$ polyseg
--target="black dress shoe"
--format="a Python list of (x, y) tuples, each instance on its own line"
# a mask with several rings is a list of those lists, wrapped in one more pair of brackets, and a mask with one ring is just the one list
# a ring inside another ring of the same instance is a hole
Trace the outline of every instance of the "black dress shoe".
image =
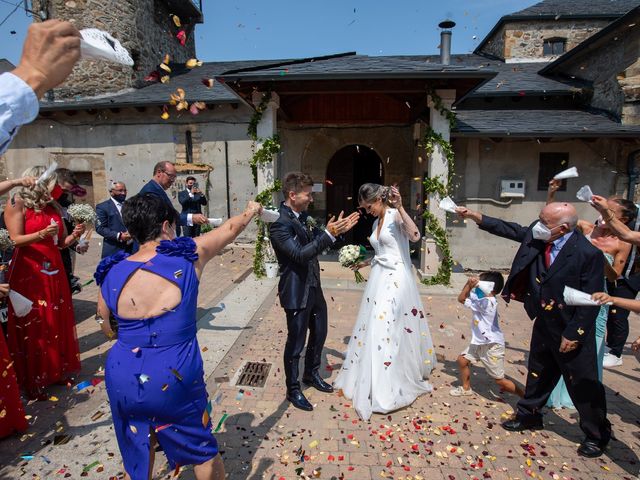
[(296, 390), (292, 392), (288, 392), (286, 397), (291, 403), (295, 407), (302, 410), (308, 411), (312, 411), (313, 407), (300, 390)]
[(304, 376), (302, 380), (304, 384), (313, 387), (318, 390), (325, 393), (331, 393), (335, 390), (331, 385), (324, 381), (318, 373), (314, 373), (309, 376)]
[(541, 420), (533, 421), (526, 421), (516, 418), (509, 420), (502, 423), (502, 426), (505, 430), (518, 432), (526, 430), (543, 430), (544, 426)]
[(597, 442), (590, 440), (584, 440), (580, 445), (577, 450), (578, 454), (585, 457), (592, 458), (600, 457), (604, 452), (605, 448)]

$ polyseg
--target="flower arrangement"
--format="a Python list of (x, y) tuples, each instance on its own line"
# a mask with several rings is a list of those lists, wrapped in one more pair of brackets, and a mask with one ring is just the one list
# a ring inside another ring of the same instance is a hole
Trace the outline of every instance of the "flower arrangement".
[(8, 230), (4, 229), (0, 229), (0, 252), (5, 252), (14, 248), (14, 244), (13, 240), (11, 240)]
[[(355, 245), (347, 245), (340, 248), (338, 258), (340, 265), (347, 268), (351, 268), (358, 265), (365, 258), (366, 250), (363, 246)], [(354, 272), (356, 283), (363, 283), (365, 280), (361, 273), (356, 269)]]
[(95, 210), (91, 206), (87, 204), (73, 204), (68, 207), (67, 211), (76, 223), (81, 223), (89, 225), (95, 225), (97, 218)]

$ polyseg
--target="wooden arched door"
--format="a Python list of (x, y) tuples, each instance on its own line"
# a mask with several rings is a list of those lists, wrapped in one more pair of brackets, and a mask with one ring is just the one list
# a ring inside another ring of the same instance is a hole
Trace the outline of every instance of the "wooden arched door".
[[(338, 215), (342, 210), (347, 214), (353, 212), (358, 208), (358, 190), (361, 185), (368, 182), (382, 184), (384, 176), (382, 160), (374, 150), (364, 145), (349, 145), (337, 151), (329, 162), (326, 178), (327, 219), (334, 215)], [(363, 245), (369, 247), (368, 237), (371, 233), (372, 225), (375, 219), (366, 214), (354, 228), (354, 229), (346, 234), (346, 242)]]

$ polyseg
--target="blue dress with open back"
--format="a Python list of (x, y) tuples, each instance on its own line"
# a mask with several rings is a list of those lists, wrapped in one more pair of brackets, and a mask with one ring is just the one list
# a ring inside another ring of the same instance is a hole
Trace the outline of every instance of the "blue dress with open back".
[[(162, 241), (156, 251), (157, 255), (146, 262), (130, 261), (123, 252), (103, 259), (94, 275), (107, 305), (118, 322), (119, 328), (117, 341), (110, 350), (105, 368), (105, 379), (117, 439), (126, 471), (133, 480), (147, 480), (149, 469), (150, 441), (149, 434), (153, 430), (166, 455), (172, 469), (179, 465), (200, 464), (216, 456), (219, 448), (211, 430), (210, 410), (200, 350), (196, 336), (196, 312), (199, 281), (193, 265), (197, 258), (195, 242), (186, 236), (170, 241)], [(182, 300), (175, 308), (155, 317), (139, 319), (122, 318), (118, 314), (118, 301), (127, 281), (139, 270), (151, 272), (176, 285), (181, 290)]]

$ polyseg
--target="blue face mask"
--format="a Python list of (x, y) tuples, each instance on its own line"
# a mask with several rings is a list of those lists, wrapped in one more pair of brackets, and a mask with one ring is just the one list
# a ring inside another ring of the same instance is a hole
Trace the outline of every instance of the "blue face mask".
[(484, 293), (480, 288), (476, 287), (474, 288), (474, 292), (479, 299), (486, 297)]

